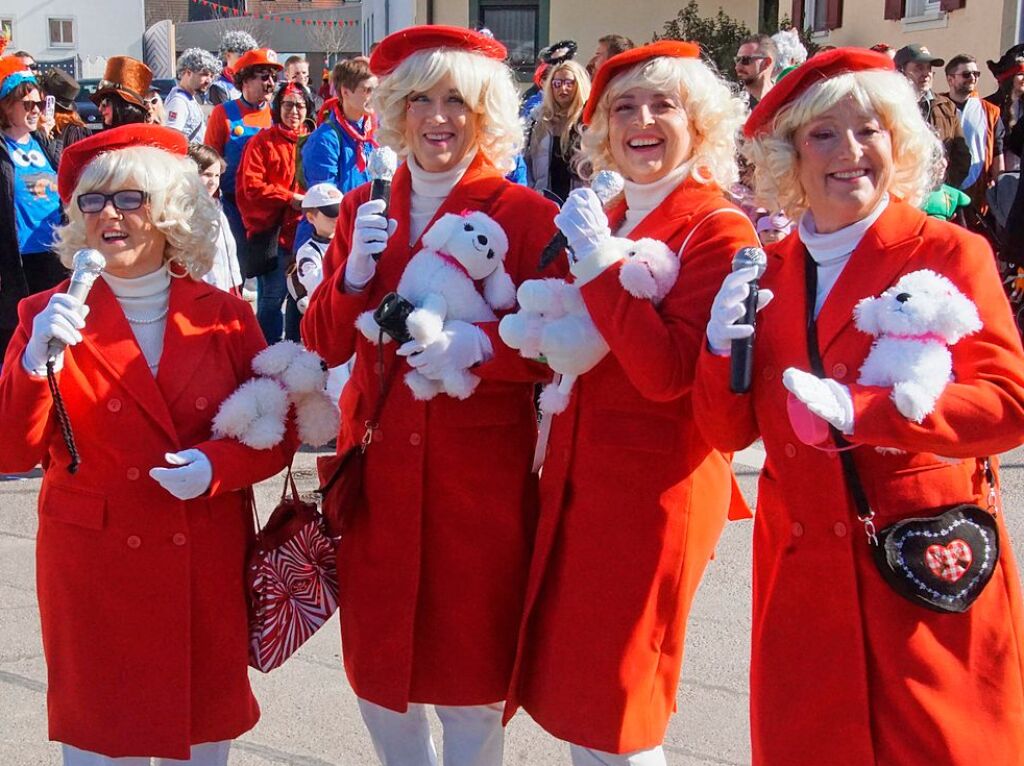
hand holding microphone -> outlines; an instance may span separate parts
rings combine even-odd
[[[572,191],[555,220],[559,229],[542,252],[537,269],[544,270],[561,251],[567,248],[573,251],[577,259],[585,258],[593,248],[601,234],[610,235],[603,207],[624,189],[624,178],[614,171],[601,171],[596,174],[589,190],[579,189]]]
[[[387,204],[383,199],[372,199],[359,206],[356,212],[351,245],[346,265],[345,278],[346,285],[356,290],[362,289],[375,276],[376,262],[387,246],[388,240],[397,228],[397,222],[384,216]]]
[[[370,200],[383,200],[385,204],[382,214],[386,219],[390,199],[391,185],[398,161],[396,153],[388,146],[376,147],[371,151],[367,161],[367,172],[371,180]]]

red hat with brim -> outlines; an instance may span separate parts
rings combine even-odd
[[[233,68],[236,73],[246,69],[263,66],[278,70],[283,70],[283,65],[278,60],[278,55],[274,50],[267,48],[258,48],[246,52],[237,60]]]
[[[753,109],[744,126],[744,135],[749,139],[768,130],[778,112],[787,104],[793,101],[815,84],[839,75],[855,72],[873,70],[895,71],[894,61],[886,54],[862,48],[844,47],[817,54],[789,73],[775,85]]]
[[[58,171],[58,191],[63,204],[68,205],[84,169],[95,158],[101,154],[136,146],[148,146],[160,149],[179,156],[187,156],[188,142],[185,136],[179,131],[163,126],[141,123],[136,123],[105,130],[75,143],[63,151]]]
[[[381,40],[370,57],[370,68],[373,74],[379,76],[390,74],[409,56],[420,51],[438,49],[448,49],[465,51],[501,61],[507,57],[507,50],[504,45],[493,38],[470,29],[440,25],[426,25],[408,28],[391,34]]]
[[[626,70],[660,57],[700,59],[700,49],[697,43],[671,40],[662,40],[622,52],[606,60],[598,69],[592,81],[591,92],[583,113],[582,120],[585,125],[589,124],[605,89],[614,77]]]

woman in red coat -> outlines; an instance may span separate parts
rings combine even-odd
[[[554,235],[555,206],[531,190],[505,181],[522,138],[512,73],[502,62],[507,51],[495,40],[466,29],[434,26],[408,29],[383,39],[371,58],[371,70],[383,80],[374,95],[382,124],[377,138],[406,158],[394,175],[386,216],[384,200],[369,201],[369,183],[345,195],[334,239],[324,261],[324,281],[313,295],[302,325],[304,341],[334,367],[355,356],[354,372],[341,397],[342,421],[338,452],[372,438],[365,455],[364,502],[354,509],[339,550],[340,610],[345,667],[382,764],[436,764],[424,705],[434,704],[444,727],[445,763],[451,766],[501,764],[503,741],[500,713],[511,673],[536,515],[530,459],[537,431],[532,389],[546,370],[522,359],[498,339],[497,322],[448,321],[436,342],[395,352],[396,343],[374,346],[354,327],[356,319],[394,289],[431,223],[446,213],[483,210],[503,228],[510,244],[503,266],[516,284],[537,274],[537,257]],[[416,398],[404,380],[411,367],[430,378],[443,368],[472,369],[481,381],[469,398],[458,399],[442,394],[426,401]],[[388,388],[376,429],[367,429],[384,387]]]
[[[58,250],[67,266],[76,250],[93,247],[107,259],[84,304],[66,292],[68,283],[21,301],[19,326],[8,349],[0,381],[0,473],[44,467],[37,546],[37,585],[48,678],[49,735],[63,744],[64,764],[105,764],[110,758],[155,756],[210,766],[226,763],[230,741],[253,727],[260,714],[248,682],[247,612],[243,572],[252,523],[245,492],[250,485],[283,469],[295,447],[289,443],[254,451],[231,439],[211,439],[211,420],[220,403],[251,375],[250,359],[266,345],[247,304],[197,278],[212,264],[218,213],[186,156],[187,142],[177,130],[140,124],[110,130],[77,143],[63,155],[58,187],[71,221],[59,231]],[[45,371],[51,338],[68,347],[56,357],[57,380],[81,453],[80,469],[70,473],[71,458],[54,415]]]
[[[715,301],[694,390],[694,411],[707,438],[721,449],[742,449],[760,436],[766,452],[755,515],[751,702],[753,763],[757,766],[914,766],[1024,763],[1024,627],[1019,576],[985,459],[1024,442],[1024,356],[988,244],[959,227],[928,218],[915,206],[941,174],[941,146],[919,115],[911,90],[884,55],[853,48],[817,55],[785,78],[754,110],[745,126],[762,201],[799,219],[799,230],[771,248],[760,285],[775,295],[755,323],[753,386],[748,395],[729,392],[730,338],[751,334],[750,325],[735,325],[751,273],[730,274]],[[868,531],[881,531],[908,517],[929,517],[963,502],[993,511],[1002,549],[990,580],[966,613],[936,612],[906,598],[889,585],[876,565]],[[956,290],[975,306],[981,323],[951,347],[952,376],[932,371],[923,380],[942,391],[918,411],[873,373],[865,358],[895,364],[883,349],[935,342],[936,329],[923,319]],[[938,537],[939,559],[920,583],[938,593],[955,588],[967,570],[957,542]],[[886,293],[891,320],[915,323],[872,346],[865,300]],[[912,286],[938,274],[952,284],[929,299]],[[875,518],[862,524],[850,487],[860,484]],[[821,365],[813,364],[808,326],[815,327]],[[843,470],[850,457],[859,481],[847,483]]]
[[[257,276],[257,318],[268,342],[273,343],[284,337],[298,341],[299,312],[294,300],[288,296],[285,274],[301,213],[302,192],[296,177],[296,150],[298,139],[307,133],[314,105],[309,92],[299,84],[287,83],[277,90],[271,103],[272,127],[256,133],[246,146],[239,168],[236,185],[236,199],[250,244],[245,277]],[[256,235],[278,231],[277,241],[262,242]],[[285,321],[282,323],[282,307],[286,304]]]
[[[735,138],[744,109],[728,88],[701,60],[696,44],[663,41],[614,56],[599,69],[584,117],[583,154],[594,170],[615,169],[626,178],[625,195],[605,214],[591,189],[574,190],[557,219],[577,259],[570,267],[589,314],[611,352],[577,381],[566,410],[555,417],[541,479],[541,513],[517,663],[507,718],[519,704],[548,732],[571,743],[573,764],[665,764],[661,745],[675,702],[689,606],[733,504],[734,486],[728,458],[711,447],[695,428],[690,393],[711,299],[738,248],[755,245],[757,236],[745,215],[725,199],[722,191],[736,179]],[[624,251],[615,238],[660,240],[681,262],[677,281],[657,305],[629,293],[619,279]],[[564,372],[553,355],[546,355],[553,369]]]

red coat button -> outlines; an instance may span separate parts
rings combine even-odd
[[[107,408],[111,413],[115,413],[119,412],[122,408],[122,401],[116,398],[113,398],[107,401]]]
[[[187,539],[185,534],[178,532],[180,533],[175,533],[172,537],[172,541],[174,545],[179,546],[185,545]]]
[[[847,532],[847,525],[842,522],[836,522],[833,527],[834,534],[838,537],[842,538],[846,536]]]
[[[132,535],[127,538],[126,543],[128,547],[134,549],[138,549],[141,545],[141,538],[136,535]]]
[[[413,446],[419,446],[422,440],[420,434],[416,433],[412,433],[409,437],[409,443]]]
[[[138,480],[140,476],[140,470],[136,467],[129,467],[126,472],[126,476],[128,480],[133,481]]]
[[[195,401],[195,408],[200,411],[205,410],[208,406],[208,402],[207,398],[200,396]]]
[[[833,366],[832,370],[832,374],[833,378],[841,380],[847,375],[848,369],[846,365],[842,363],[838,363]]]
[[[798,522],[794,522],[791,527],[792,535],[795,537],[800,537],[804,534],[804,529],[802,524]]]
[[[790,458],[794,458],[797,454],[797,450],[795,446],[791,443],[787,443],[784,447],[784,452],[786,456]]]

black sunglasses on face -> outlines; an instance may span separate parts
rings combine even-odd
[[[275,73],[267,71],[262,72],[256,72],[254,76],[265,82],[272,82],[275,78]]]
[[[734,62],[739,65],[748,66],[756,61],[766,58],[766,55],[741,55],[734,58]]]
[[[109,201],[117,211],[124,212],[138,210],[148,199],[148,194],[139,190],[122,190],[109,194],[98,192],[92,192],[79,195],[76,201],[78,207],[82,213],[93,214],[101,212],[106,206]]]

